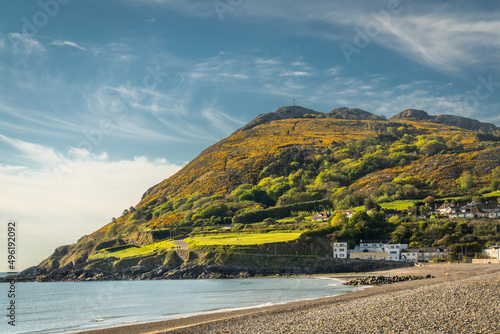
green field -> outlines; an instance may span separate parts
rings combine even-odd
[[[203,235],[193,236],[184,240],[191,244],[199,246],[234,246],[239,245],[243,246],[250,245],[259,245],[268,243],[292,241],[298,239],[302,233],[296,232],[292,232],[288,233],[284,232],[270,233],[229,233],[225,234]]]
[[[487,193],[489,194],[485,194],[481,197],[485,198],[498,197],[500,197],[500,191],[494,191],[496,192]]]
[[[406,210],[410,207],[414,206],[416,201],[417,200],[397,200],[399,201],[395,201],[386,203],[382,203],[380,204],[381,208],[393,210]]]
[[[121,259],[142,255],[152,254],[159,250],[163,249],[167,249],[174,248],[174,244],[172,240],[165,240],[158,242],[154,243],[140,247],[131,247],[115,251],[104,249],[94,254],[89,258],[90,260],[95,259],[114,257]]]

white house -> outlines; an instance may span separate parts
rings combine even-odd
[[[441,259],[441,260],[445,258],[447,252],[445,248],[433,247],[424,247],[426,248],[410,249],[406,249],[402,250],[401,254],[401,258],[406,261],[419,262],[426,262],[431,261],[435,258]]]
[[[330,212],[317,212],[315,216],[311,217],[310,221],[325,221],[331,216]]]
[[[500,243],[499,245],[495,245],[491,246],[484,250],[484,253],[491,259],[500,259]]]
[[[401,259],[405,261],[416,262],[418,262],[418,258],[419,250],[417,249],[412,248],[410,249],[406,249],[402,250],[401,255]]]
[[[341,258],[346,259],[348,256],[348,246],[347,242],[335,242],[333,248],[333,257],[336,258]]]
[[[350,258],[357,258],[366,259],[364,258],[378,259],[394,261],[399,261],[401,258],[401,250],[408,248],[408,244],[392,244],[387,240],[380,240],[366,241],[360,240],[360,244],[355,247],[350,253]],[[379,256],[375,256],[380,252]]]
[[[356,212],[352,210],[338,210],[340,211],[336,211],[336,213],[345,214],[347,218],[351,218]]]

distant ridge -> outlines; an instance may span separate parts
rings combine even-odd
[[[426,112],[422,110],[414,109],[407,109],[389,118],[389,120],[411,120],[424,121],[446,125],[453,126],[464,129],[468,130],[477,131],[493,131],[497,129],[497,128],[494,124],[482,122],[478,121],[478,120],[465,117],[453,115],[440,115],[436,116],[430,115]]]
[[[263,124],[278,120],[322,117],[326,118],[350,120],[367,120],[384,121],[387,119],[383,116],[379,116],[359,108],[352,108],[344,107],[336,108],[328,113],[324,113],[320,112],[300,106],[284,106],[273,112],[259,115],[247,124],[234,132],[237,133],[248,130]],[[468,130],[490,132],[498,129],[494,124],[482,122],[475,119],[460,116],[443,114],[445,115],[430,116],[426,111],[417,109],[407,109],[389,118],[390,121],[403,120],[422,121],[452,126]]]

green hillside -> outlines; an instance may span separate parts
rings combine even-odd
[[[289,107],[258,117],[247,126],[208,148],[176,174],[148,190],[138,204],[128,208],[121,215],[90,235],[82,237],[76,245],[61,247],[41,265],[52,270],[66,265],[108,258],[110,263],[136,257],[137,261],[126,262],[133,266],[145,258],[165,254],[174,246],[171,242],[178,237],[188,238],[192,249],[205,249],[209,246],[234,246],[234,233],[253,233],[251,239],[247,236],[241,244],[255,250],[264,249],[271,243],[288,243],[295,253],[300,253],[305,240],[321,236],[352,242],[364,238],[386,238],[421,245],[451,245],[459,243],[477,243],[481,245],[499,240],[490,230],[497,229],[498,222],[479,231],[470,223],[465,227],[455,222],[431,222],[424,226],[414,221],[388,221],[375,211],[369,215],[362,210],[354,220],[336,216],[325,222],[314,222],[309,219],[317,211],[345,210],[356,207],[406,209],[430,196],[435,199],[456,197],[469,199],[487,194],[496,201],[495,192],[500,185],[500,131],[496,128],[471,130],[412,118],[411,111],[389,121],[358,109],[340,108],[331,113],[318,113],[299,107]],[[425,229],[435,225],[432,236]],[[126,247],[119,254],[113,247]],[[475,122],[464,122],[469,128]],[[308,245],[303,253],[311,252]],[[145,247],[152,244],[164,246]]]

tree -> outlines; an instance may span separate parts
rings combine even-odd
[[[473,199],[471,200],[477,204],[481,204],[482,200],[483,199],[479,196],[474,196],[471,198]]]
[[[490,186],[490,190],[492,191],[496,191],[500,189],[500,180],[492,180]]]
[[[492,170],[492,178],[495,179],[500,179],[500,166]]]
[[[427,197],[422,201],[426,204],[427,204],[431,205],[435,203],[435,198],[433,196],[429,196]]]
[[[472,188],[473,184],[473,176],[471,172],[469,171],[464,171],[462,175],[459,179],[456,180],[456,182],[459,188],[464,191],[468,191]]]

